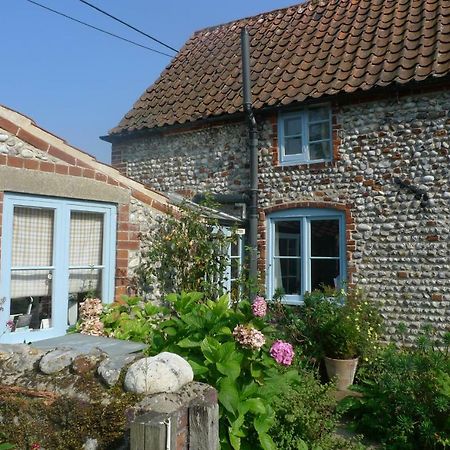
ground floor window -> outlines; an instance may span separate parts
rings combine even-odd
[[[294,209],[271,214],[268,219],[268,256],[267,287],[270,298],[276,293],[283,293],[285,301],[289,303],[298,303],[302,301],[304,293],[327,286],[336,287],[341,285],[345,277],[345,221],[343,212],[327,209]]]
[[[64,334],[68,326],[77,323],[79,303],[87,296],[100,297],[104,303],[112,301],[114,292],[116,209],[114,205],[54,198],[36,197],[13,194],[5,194],[4,198],[0,297],[3,310],[0,317],[0,330],[9,330],[0,337],[2,341],[19,342],[25,340],[35,340]]]

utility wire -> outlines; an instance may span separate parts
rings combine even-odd
[[[26,1],[61,16],[85,26],[103,33],[121,40],[134,45],[156,53],[172,58],[174,56],[168,54],[146,46],[120,36],[87,23],[80,20],[74,18],[56,10],[52,9],[37,2],[33,0],[26,0]]]
[[[90,3],[84,0],[79,0],[79,1],[88,6],[117,21],[122,24],[143,35],[158,43],[167,48],[175,52],[176,53],[178,53],[178,50],[148,34],[131,25],[101,9]]]

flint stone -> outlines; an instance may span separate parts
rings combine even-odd
[[[178,355],[168,352],[164,352],[154,357],[143,358],[131,365],[126,374],[124,384],[125,390],[135,393],[141,393],[149,395],[164,392],[168,393],[177,391],[183,386],[193,380],[193,372],[191,367],[188,362]]]
[[[78,355],[73,361],[72,366],[72,370],[79,375],[83,375],[93,371],[96,369],[99,363],[106,355],[100,352],[92,353],[86,355]]]
[[[39,367],[42,372],[46,374],[52,374],[60,371],[72,364],[73,360],[81,353],[77,351],[70,349],[58,348],[48,353],[42,358],[40,362]]]
[[[25,344],[0,344],[0,373],[6,374],[7,373],[14,373],[18,376],[24,372],[33,369],[37,361],[41,359],[45,353],[44,351],[31,347]]]
[[[108,358],[102,361],[99,366],[97,370],[98,373],[102,379],[108,386],[112,387],[118,382],[121,372],[124,367],[132,362],[136,359],[138,355],[133,355],[125,356],[121,355]]]
[[[20,151],[20,156],[24,158],[33,158],[34,154],[32,150],[26,148]]]

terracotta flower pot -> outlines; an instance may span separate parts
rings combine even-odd
[[[346,390],[349,386],[353,384],[354,379],[358,362],[358,358],[352,359],[336,359],[325,357],[325,363],[327,374],[330,380],[336,378],[336,386],[337,390]]]

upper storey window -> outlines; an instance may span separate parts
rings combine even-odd
[[[280,163],[285,164],[312,163],[330,161],[332,157],[331,118],[331,111],[329,105],[321,105],[317,106],[312,106],[296,111],[279,114],[278,131],[279,129]]]

